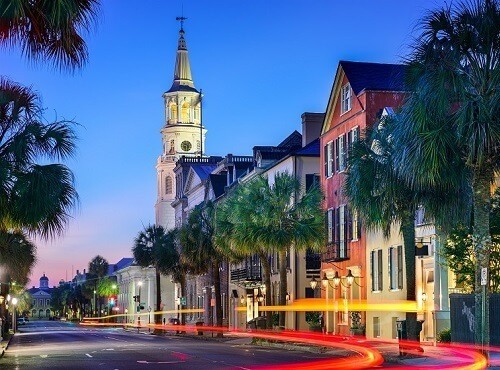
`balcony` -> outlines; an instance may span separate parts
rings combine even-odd
[[[231,282],[236,283],[246,284],[247,283],[260,282],[262,279],[261,267],[260,264],[255,266],[249,266],[238,268],[231,269],[230,274],[230,278]]]
[[[322,253],[322,262],[339,262],[351,259],[350,258],[350,249],[346,240],[342,242],[334,242],[328,244],[326,252]]]

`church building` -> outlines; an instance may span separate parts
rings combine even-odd
[[[32,299],[31,316],[32,318],[47,319],[52,316],[51,297],[52,289],[54,288],[49,288],[49,278],[44,274],[39,280],[39,288],[33,287],[27,291],[31,294]]]

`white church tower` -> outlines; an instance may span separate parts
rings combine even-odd
[[[162,153],[158,158],[156,167],[157,173],[157,200],[155,206],[155,213],[156,225],[161,225],[167,230],[173,229],[175,225],[174,209],[171,205],[176,195],[174,172],[175,163],[182,156],[203,156],[204,151],[206,130],[202,125],[201,119],[202,115],[201,92],[196,89],[193,82],[183,27],[184,17],[177,17],[181,24],[179,36],[173,82],[169,90],[163,93],[165,118],[163,126],[161,130],[163,147]]]

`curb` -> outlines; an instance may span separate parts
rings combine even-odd
[[[13,334],[9,339],[7,342],[6,346],[4,347],[2,347],[2,352],[0,354],[0,358],[2,358],[4,356],[5,352],[8,348],[9,345],[15,334]]]

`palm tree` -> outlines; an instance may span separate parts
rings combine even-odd
[[[255,255],[259,256],[260,261],[262,268],[262,279],[267,292],[271,292],[271,278],[270,251],[265,248],[260,243],[258,239],[259,234],[254,232],[251,228],[253,224],[254,215],[262,211],[262,206],[264,202],[264,191],[268,186],[267,182],[264,178],[259,176],[253,179],[249,182],[238,186],[217,207],[215,240],[217,246],[223,250],[226,255],[230,255],[234,260],[243,259]],[[272,328],[272,317],[271,312],[266,312],[266,327]],[[264,303],[268,306],[272,305],[271,294],[266,294]]]
[[[249,255],[258,253],[261,258],[266,291],[270,293],[270,275],[269,254],[277,250],[280,260],[280,284],[279,305],[286,305],[287,285],[287,275],[286,256],[292,246],[298,251],[307,249],[320,250],[324,244],[324,215],[321,208],[322,194],[318,187],[311,188],[300,197],[301,184],[296,178],[286,172],[275,174],[274,183],[270,186],[266,178],[260,176],[248,183],[241,185],[241,191],[236,193],[228,205],[233,213],[233,227],[231,240],[239,253]],[[279,312],[279,323],[280,327],[285,327],[285,312]],[[266,304],[270,304],[270,294],[266,294]]]
[[[279,305],[286,306],[287,284],[287,255],[292,247],[297,251],[302,251],[309,248],[318,252],[324,245],[325,238],[324,219],[324,213],[321,206],[322,200],[322,194],[319,187],[311,187],[301,197],[301,186],[300,181],[286,172],[276,174],[273,185],[267,187],[264,193],[265,199],[261,212],[256,214],[252,225],[247,226],[257,233],[261,245],[268,250],[274,250],[278,252],[280,262],[279,267],[280,284]],[[279,327],[285,327],[285,312],[281,311],[279,315]]]
[[[25,231],[29,234],[49,238],[62,233],[72,211],[78,203],[78,196],[74,186],[73,173],[65,166],[51,161],[68,159],[74,153],[76,137],[69,122],[59,121],[50,124],[44,123],[43,112],[39,96],[29,88],[24,87],[4,79],[0,79],[0,229],[5,230],[13,229]]]
[[[0,2],[0,46],[20,46],[24,55],[36,62],[46,59],[52,63],[56,68],[73,70],[82,67],[88,59],[87,45],[81,35],[89,32],[95,24],[100,5],[98,0],[52,0],[48,1],[40,0],[35,1],[27,0],[8,0]]]
[[[212,202],[208,200],[202,207],[198,207],[191,211],[186,224],[180,229],[179,236],[182,251],[181,257],[188,267],[191,274],[198,275],[211,271],[212,275],[215,294],[216,320],[216,326],[221,327],[223,319],[222,312],[221,287],[220,269],[221,265],[225,259],[225,255],[217,248],[214,240],[215,226],[215,208]],[[222,332],[218,332],[216,336],[222,336]]]
[[[156,311],[161,311],[161,287],[160,272],[158,268],[158,262],[156,256],[163,247],[162,245],[165,232],[162,226],[149,225],[144,230],[139,232],[138,236],[135,238],[132,250],[134,258],[137,264],[142,267],[148,267],[152,266],[155,270],[156,296]],[[159,323],[160,317],[155,315],[155,323]]]
[[[415,254],[415,230],[414,223],[415,213],[420,204],[416,194],[397,175],[393,161],[391,135],[391,129],[394,123],[389,116],[375,124],[373,130],[367,130],[366,135],[354,144],[348,158],[348,168],[344,184],[344,191],[353,212],[357,212],[364,222],[368,229],[381,230],[385,237],[389,237],[391,232],[391,226],[399,223],[399,229],[403,237],[407,299],[411,301],[416,301]],[[416,313],[408,312],[406,316],[407,335],[409,340],[418,340],[417,319]]]
[[[99,312],[99,317],[101,310],[101,305],[102,303],[100,297],[101,297],[97,288],[100,280],[105,277],[108,273],[109,265],[108,261],[104,257],[97,255],[89,262],[88,271],[89,275],[90,275],[93,282],[94,298],[95,299],[94,304],[94,310]],[[97,309],[97,300],[99,303],[99,309]],[[94,295],[97,294],[97,297]]]
[[[422,21],[422,33],[413,46],[413,52],[408,61],[410,72],[408,79],[409,88],[413,91],[403,109],[403,122],[395,132],[395,141],[400,145],[395,151],[395,164],[403,177],[414,189],[425,191],[429,189],[456,190],[465,178],[471,191],[474,217],[474,246],[476,257],[475,287],[476,343],[480,342],[483,335],[485,345],[489,343],[489,297],[482,303],[481,268],[488,268],[491,239],[489,228],[489,217],[491,205],[491,186],[500,169],[499,147],[500,137],[500,92],[498,88],[500,81],[500,3],[495,0],[472,0],[467,2],[460,2],[456,6],[430,12]],[[486,315],[483,320],[481,316],[481,306],[484,302]]]

